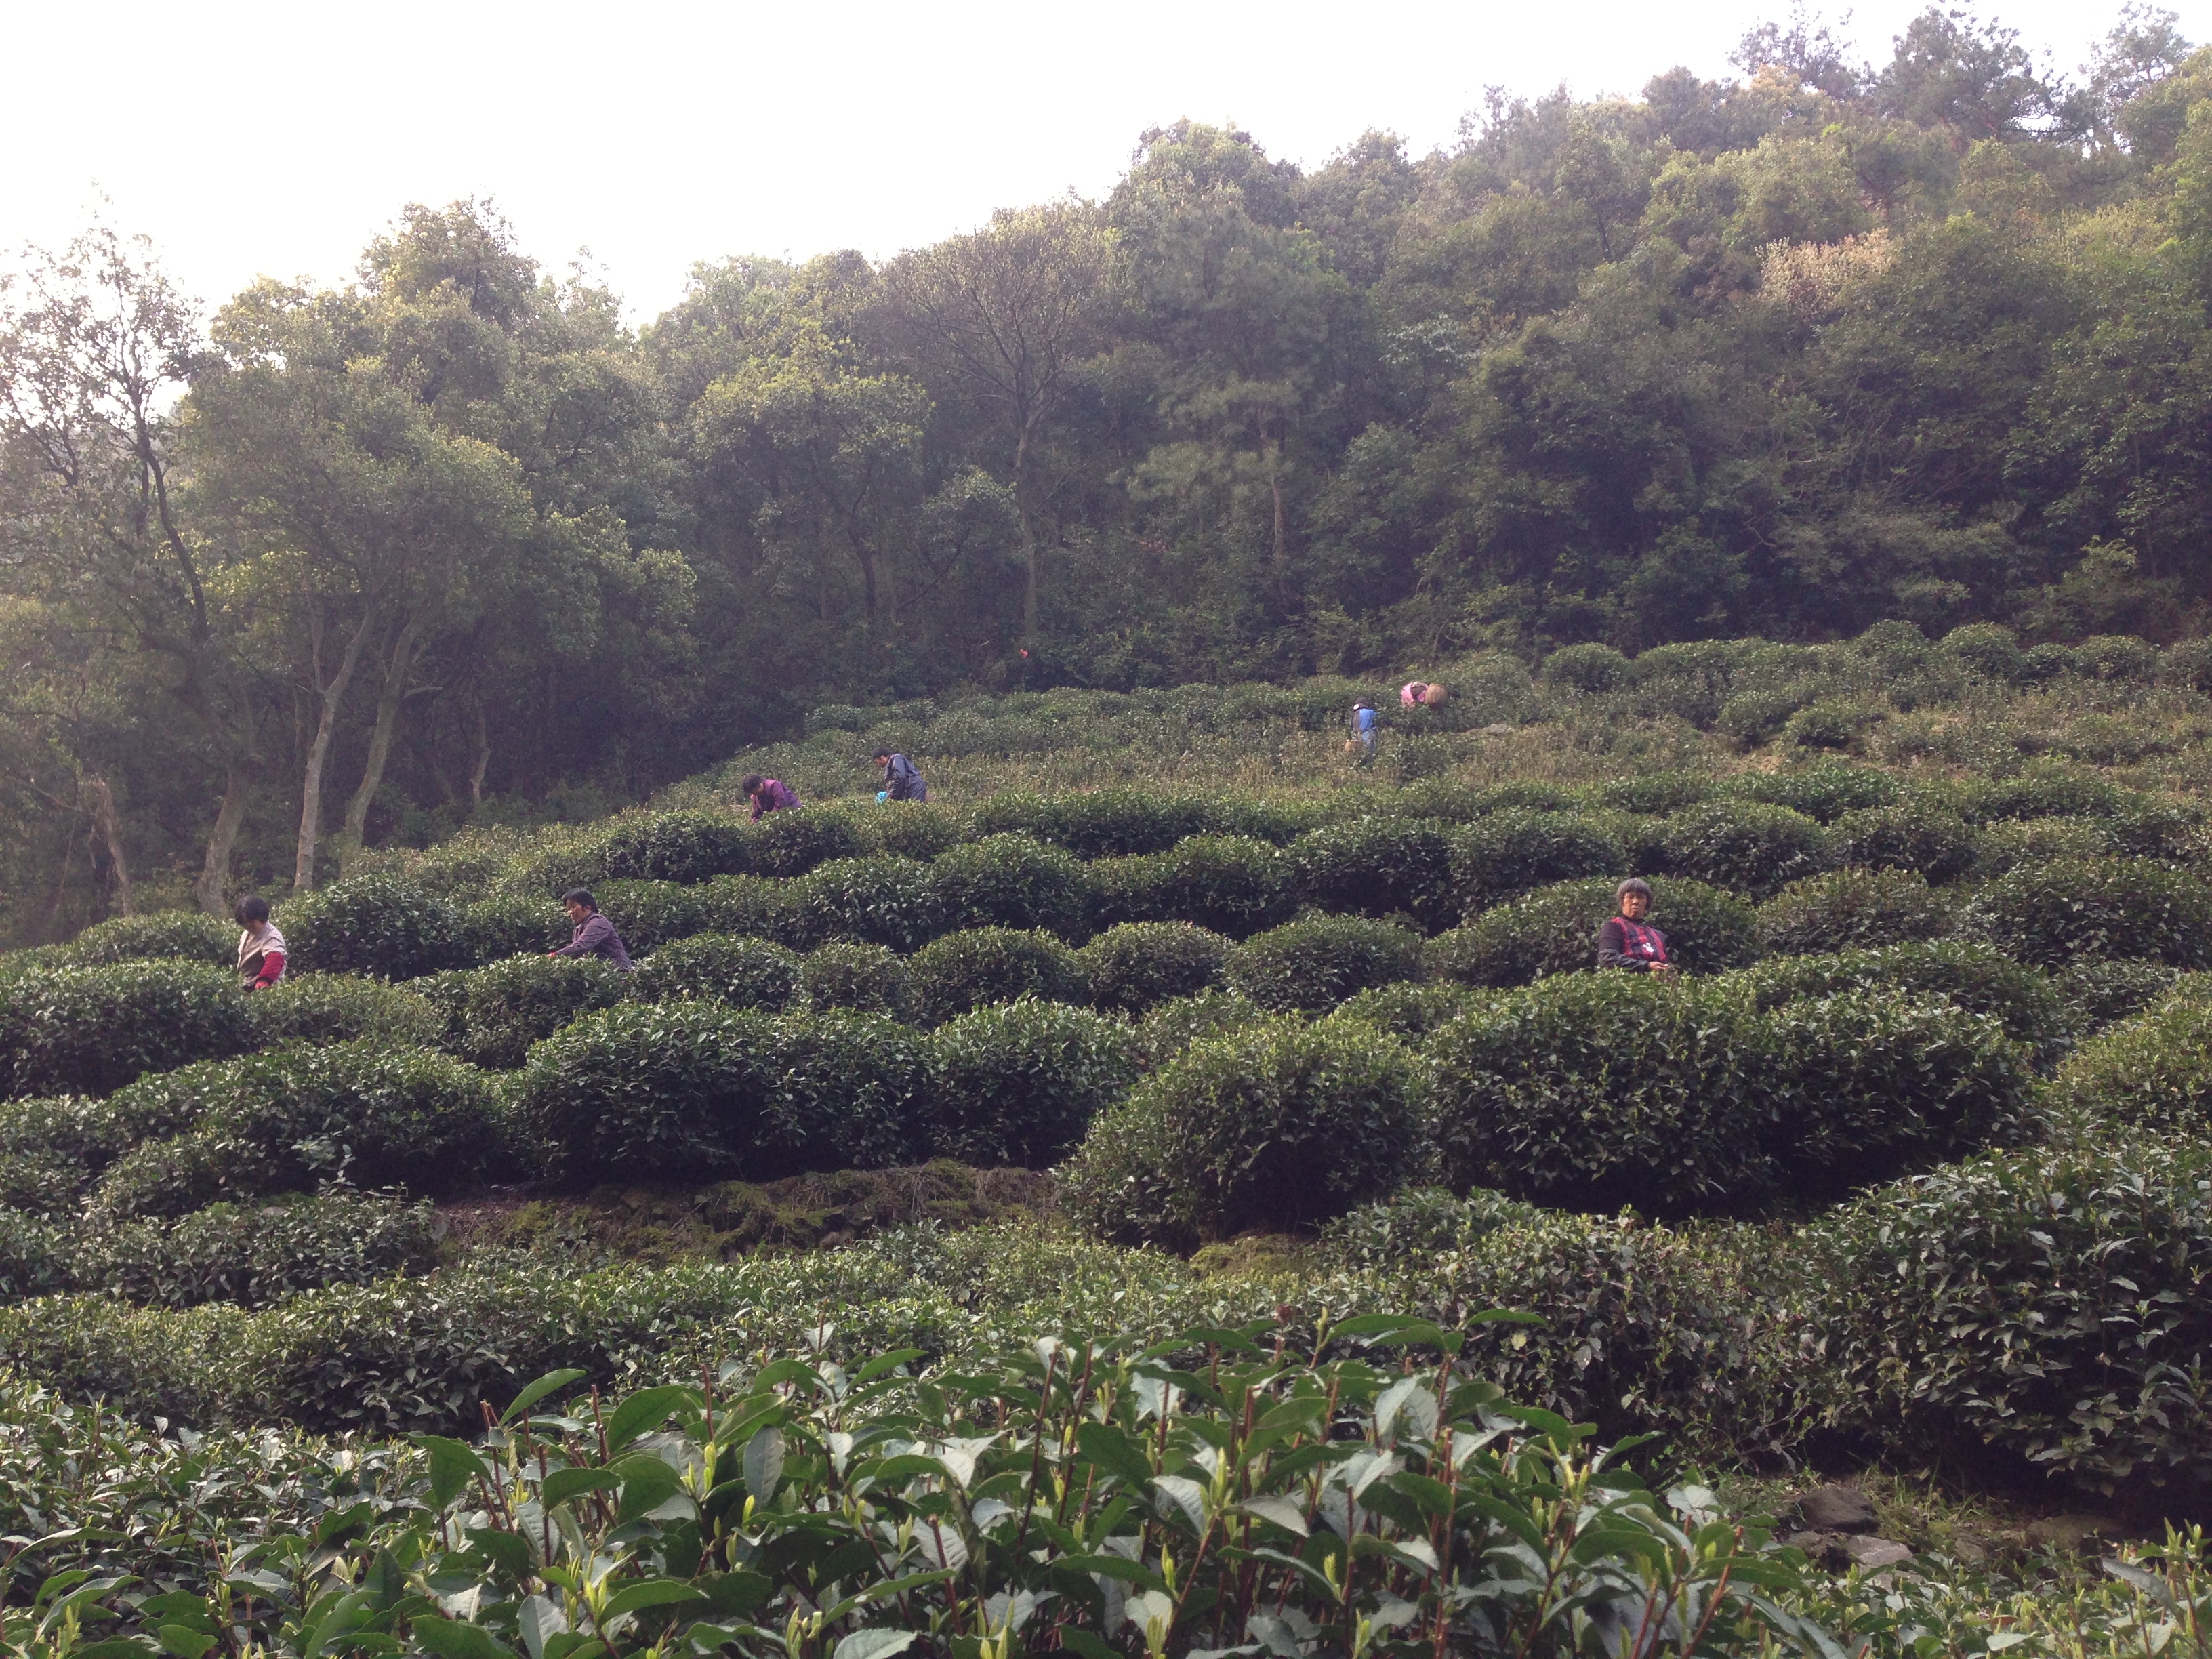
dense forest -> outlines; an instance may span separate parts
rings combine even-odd
[[[1995,620],[2033,641],[2202,632],[2212,574],[2212,52],[2193,53],[2168,15],[2131,9],[2077,74],[2049,73],[1998,23],[1931,8],[1872,65],[1803,15],[1747,35],[1728,81],[1671,70],[1632,99],[1488,98],[1452,147],[1420,157],[1374,131],[1311,173],[1270,158],[1255,136],[1188,121],[1146,133],[1109,198],[1030,207],[878,266],[856,253],[702,263],[678,307],[634,329],[611,293],[540,269],[489,202],[408,208],[337,291],[264,281],[204,313],[164,276],[155,252],[105,228],[29,261],[0,301],[0,931],[18,941],[63,936],[97,915],[327,880],[363,850],[492,822],[601,811],[797,726],[810,705],[1065,684],[1110,688],[1370,671],[1466,652],[1747,635],[1820,641],[1900,617],[1931,634]]]

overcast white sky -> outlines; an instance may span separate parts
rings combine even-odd
[[[1003,0],[799,5],[635,0],[628,5],[402,1],[368,7],[123,2],[97,8],[13,1],[1,10],[10,57],[0,88],[0,247],[65,240],[103,192],[120,228],[147,232],[190,290],[218,301],[261,273],[344,282],[363,243],[407,202],[492,195],[536,256],[558,269],[582,249],[641,318],[674,301],[693,262],[743,252],[800,255],[849,246],[879,257],[974,226],[996,207],[1110,189],[1143,128],[1181,117],[1237,121],[1276,154],[1315,165],[1370,126],[1397,131],[1419,151],[1447,142],[1489,83],[1533,94],[1564,81],[1577,93],[1629,92],[1677,62],[1715,76],[1746,27],[1787,8],[1765,0],[1543,5],[1411,0],[1007,3]],[[2011,0],[1984,8],[2068,68],[2112,24],[2118,6]],[[1922,0],[1863,0],[1845,33],[1877,62]],[[2212,35],[2212,0],[2175,4],[2192,40]]]

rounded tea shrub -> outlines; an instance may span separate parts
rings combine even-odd
[[[1166,850],[1185,837],[1221,829],[1222,801],[1206,794],[1127,787],[1117,787],[1042,798],[1012,798],[984,802],[976,813],[977,830],[987,836],[1006,830],[1024,830],[1066,848],[1085,860],[1149,854]]]
[[[1730,981],[1760,1009],[1774,1008],[1791,1001],[1893,990],[1923,1000],[1942,998],[1971,1012],[1995,1018],[2008,1037],[2029,1048],[2040,1061],[2050,1062],[2064,1051],[2070,1027],[2057,987],[2048,975],[1988,946],[1954,939],[1798,957],[1777,957],[1732,977]]]
[[[1613,690],[1626,683],[1630,674],[1630,660],[1615,648],[1595,642],[1566,646],[1548,654],[1543,660],[1539,672],[1544,680],[1587,692],[1600,693]]]
[[[1679,770],[1658,770],[1637,773],[1607,781],[1597,787],[1595,797],[1602,806],[1638,815],[1664,816],[1679,812],[1713,798],[1722,788],[1718,781],[1701,774]]]
[[[1086,933],[1091,904],[1090,883],[1083,865],[1069,852],[1024,834],[1000,834],[952,848],[941,854],[931,867],[949,928],[993,927],[1042,930],[1079,942]]]
[[[115,1107],[114,1100],[70,1096],[0,1101],[0,1206],[31,1214],[54,1215],[75,1212],[100,1175],[133,1139],[133,1127]]]
[[[471,978],[465,1010],[463,1045],[466,1057],[483,1066],[507,1070],[521,1065],[531,1046],[589,1011],[611,1006],[625,996],[627,976],[602,957],[514,957],[477,970]]]
[[[1452,833],[1450,859],[1458,902],[1470,913],[1528,890],[1564,881],[1625,873],[1634,868],[1620,821],[1582,813],[1506,810],[1492,813]]]
[[[736,1007],[780,1012],[799,992],[802,960],[796,953],[763,939],[705,933],[668,944],[638,964],[629,990],[640,1000],[655,1002],[686,998],[708,999]]]
[[[2023,866],[1983,885],[1961,912],[1960,932],[2038,964],[2061,966],[2081,957],[2148,958],[2191,969],[2212,964],[2212,888],[2199,879],[2148,860],[2060,860],[2046,865]]]
[[[1668,822],[1662,841],[1669,872],[1758,899],[1770,896],[1790,882],[1832,866],[1838,861],[1837,836],[1808,816],[1786,807],[1751,801],[1719,799],[1692,808]]]
[[[1228,957],[1224,975],[1226,988],[1267,1010],[1279,1012],[1328,1011],[1362,991],[1396,981],[1425,977],[1423,942],[1418,935],[1388,921],[1353,916],[1320,915],[1304,918],[1255,936],[1237,947]]]
[[[2066,1009],[2068,1029],[2076,1041],[2140,1013],[2164,1000],[2182,981],[2181,971],[2164,964],[2140,960],[2082,958],[2054,974],[2058,994]]]
[[[2008,779],[1972,779],[1954,792],[1960,816],[1972,824],[2039,817],[2117,816],[2124,811],[2128,799],[2125,793],[2091,769],[2069,765],[2044,763],[2030,765]]]
[[[1216,988],[1192,996],[1172,1000],[1153,1008],[1137,1026],[1137,1057],[1141,1066],[1148,1071],[1158,1069],[1197,1042],[1278,1018],[1243,996]]]
[[[1982,826],[1973,836],[1974,855],[1980,874],[1994,878],[2024,866],[2039,866],[2060,860],[2081,860],[2105,858],[2118,850],[2106,822],[2088,817],[2054,817],[1999,821]]]
[[[1430,969],[1438,976],[1475,986],[1513,987],[1550,975],[1595,968],[1597,928],[1615,913],[1616,881],[1602,878],[1543,888],[1521,899],[1485,911],[1473,921],[1429,942]],[[1654,878],[1654,905],[1649,920],[1666,935],[1671,958],[1686,973],[1709,973],[1743,965],[1759,955],[1755,910],[1741,898],[1698,882],[1672,878]]]
[[[2212,1462],[2212,1425],[2196,1375],[2212,1342],[2212,1153],[2203,1142],[2124,1135],[2114,1140],[2032,1146],[1943,1168],[1869,1194],[1811,1223],[1800,1235],[1805,1281],[1818,1292],[1810,1323],[1823,1334],[1828,1423],[1903,1451],[1988,1464],[1993,1452],[2040,1480],[2054,1474],[2110,1490],[2201,1492]]]
[[[807,1007],[817,1012],[842,1008],[904,1020],[912,1011],[909,977],[905,961],[886,946],[834,943],[818,947],[800,960],[801,987]]]
[[[394,1187],[431,1195],[465,1189],[493,1173],[501,1148],[495,1089],[485,1073],[443,1054],[368,1040],[319,1048],[293,1045],[194,1072],[195,1118],[178,1152],[187,1165],[201,1160],[214,1171],[222,1195],[235,1197],[307,1188],[341,1178],[359,1188]],[[94,1203],[108,1214],[179,1213],[204,1201],[197,1175],[179,1183],[146,1183],[144,1170],[127,1167],[119,1159],[99,1188]]]
[[[167,1071],[198,1060],[242,1054],[254,1043],[246,1000],[234,971],[210,965],[171,960],[129,962],[99,967],[42,969],[22,974],[0,987],[0,1052],[9,1065],[9,1093],[19,1096],[110,1093],[143,1073]]]
[[[750,1117],[754,1077],[750,1055],[764,1043],[770,1021],[764,1016],[696,1000],[648,1005],[623,1004],[584,1017],[532,1048],[511,1097],[526,1130],[545,1150],[548,1177],[559,1183],[667,1180],[693,1183],[735,1170]]]
[[[1965,625],[1952,630],[1942,641],[1942,647],[1978,674],[2008,683],[2020,678],[2024,654],[2013,630],[2000,624],[1984,623]]]
[[[605,872],[601,879],[645,879],[698,884],[717,875],[751,873],[754,838],[749,824],[737,816],[692,810],[629,815],[613,823],[599,838],[599,856]]]
[[[1899,804],[1845,812],[1835,821],[1844,864],[1866,868],[1915,872],[1930,883],[1949,882],[1973,869],[1977,857],[1975,837],[1962,819],[1947,809],[1923,801],[1905,801]]]
[[[932,1024],[947,1021],[975,1008],[1031,995],[1055,1001],[1078,1003],[1088,1000],[1079,962],[1066,945],[1047,933],[981,927],[950,934],[924,947],[908,960],[909,987],[920,1017]]]
[[[913,951],[948,930],[934,866],[887,854],[860,858],[842,858],[823,863],[794,885],[792,902],[799,936],[809,945],[836,941],[881,945],[902,952]]]
[[[288,899],[274,918],[289,948],[288,969],[303,971],[356,974],[402,981],[464,964],[460,915],[449,902],[396,877],[372,875],[354,878]]]
[[[1278,1018],[1198,1042],[1094,1120],[1087,1138],[1061,1171],[1060,1200],[1078,1222],[1108,1239],[1185,1250],[1254,1227],[1275,1231],[1312,1228],[1398,1190],[1419,1167],[1425,1144],[1423,1068],[1400,1045],[1356,1023],[1306,1025]]]
[[[372,1037],[405,1048],[440,1047],[447,1027],[442,1012],[411,986],[346,975],[289,972],[276,985],[248,996],[246,1008],[256,1048],[269,1048],[288,1041],[321,1045]]]
[[[1418,1049],[1430,1035],[1463,1015],[1488,1006],[1498,994],[1449,981],[1403,981],[1359,993],[1328,1016],[1332,1021],[1359,1021]]]
[[[927,1040],[927,1078],[921,1116],[931,1154],[982,1166],[1015,1165],[1042,1170],[1060,1161],[1081,1139],[1095,1115],[1122,1093],[1136,1078],[1133,1033],[1123,1024],[1081,1009],[1026,998],[1016,1002],[977,1009],[940,1027]]]
[[[1077,964],[1089,987],[1093,1006],[1138,1015],[1159,1003],[1202,992],[1218,981],[1233,943],[1223,936],[1194,924],[1173,922],[1121,923],[1098,935],[1076,952]]]
[[[737,1154],[738,1178],[757,1182],[813,1170],[880,1168],[901,1163],[916,1152],[915,1111],[927,1079],[921,1040],[910,1028],[881,1016],[834,1011],[789,1015],[767,1021],[750,1055],[745,1116],[724,1129]]]
[[[1446,925],[1456,916],[1449,827],[1440,821],[1368,816],[1352,822],[1316,830],[1299,837],[1288,850],[1294,891],[1305,903],[1328,912],[1375,917],[1404,915],[1431,928]]]
[[[831,807],[804,807],[769,813],[749,829],[753,870],[763,875],[786,878],[801,877],[827,861],[860,857],[865,851],[861,836],[852,816]]]
[[[53,954],[56,963],[78,966],[98,966],[129,960],[173,958],[229,967],[235,963],[239,927],[198,912],[174,910],[112,918],[89,927]]]
[[[724,924],[717,901],[718,884],[694,884],[651,881],[607,881],[592,889],[601,913],[612,923],[633,963],[672,940],[703,933],[738,931]],[[560,943],[566,945],[574,928],[565,930]],[[742,883],[746,878],[721,878]]]
[[[2212,1131],[2212,1006],[2186,998],[2163,1003],[2081,1043],[2060,1068],[2054,1081],[2061,1099],[2110,1121],[2142,1124],[2200,1139]]]
[[[1758,927],[1761,948],[1769,954],[1794,956],[1853,948],[1869,948],[1935,938],[1948,926],[1948,908],[1918,874],[1904,871],[1846,868],[1800,879],[1758,908]]]
[[[532,894],[505,893],[461,906],[456,933],[456,956],[468,966],[481,966],[522,954],[541,954],[568,944],[574,929],[559,902]]]
[[[1726,790],[1731,797],[1790,808],[1826,825],[1835,823],[1846,814],[1891,806],[1898,801],[1902,787],[1890,774],[1869,768],[1838,765],[1821,765],[1786,771],[1747,774],[1734,781]]]
[[[1285,920],[1295,905],[1293,866],[1284,852],[1263,841],[1243,836],[1210,835],[1188,837],[1163,853],[1103,860],[1091,866],[1098,921],[1104,926],[1133,921],[1189,922],[1237,939]]]

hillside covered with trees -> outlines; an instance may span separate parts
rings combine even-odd
[[[264,282],[203,312],[167,282],[153,252],[104,230],[37,262],[0,297],[0,929],[19,943],[63,938],[101,915],[320,884],[380,846],[425,844],[465,823],[591,815],[799,728],[805,709],[949,694],[1370,674],[1394,662],[1755,635],[1819,642],[1901,618],[1931,635],[1995,621],[2031,644],[2133,634],[2162,645],[2203,629],[2212,372],[2212,66],[2165,15],[2131,9],[2078,72],[2049,73],[1999,23],[1932,9],[1870,65],[1806,18],[1754,31],[1724,82],[1671,70],[1631,99],[1489,98],[1453,147],[1421,157],[1376,131],[1310,173],[1269,157],[1263,137],[1189,122],[1146,133],[1110,196],[1000,212],[986,227],[874,266],[858,254],[702,262],[675,309],[633,329],[611,293],[542,270],[489,203],[408,208],[339,291]]]

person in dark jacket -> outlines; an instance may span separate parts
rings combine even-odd
[[[884,769],[884,797],[889,800],[927,803],[928,797],[926,781],[910,760],[902,753],[884,751],[875,754],[874,762]]]
[[[1616,915],[1601,924],[1596,938],[1598,965],[1601,969],[1618,969],[1668,977],[1676,974],[1663,933],[1644,921],[1652,902],[1652,890],[1644,880],[1632,878],[1620,884],[1616,895]]]
[[[599,956],[610,961],[617,969],[626,973],[634,969],[632,963],[619,936],[611,921],[599,911],[592,892],[580,887],[563,895],[563,904],[574,928],[570,944],[548,953],[549,957],[573,957]]]
[[[795,809],[801,804],[793,792],[780,781],[752,774],[743,780],[742,787],[750,804],[750,819],[756,822],[770,811]]]

